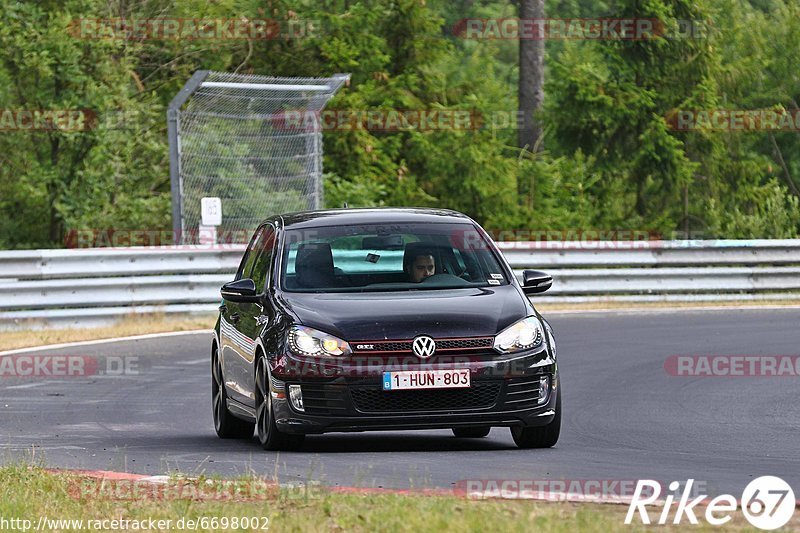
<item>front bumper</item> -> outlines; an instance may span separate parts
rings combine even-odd
[[[412,368],[381,367],[372,369],[371,375],[348,375],[347,371],[329,378],[272,375],[273,405],[277,427],[283,432],[307,434],[351,431],[448,428],[468,426],[539,426],[548,424],[554,419],[558,384],[556,363],[543,348],[530,354],[454,363],[451,368],[470,368],[471,387],[459,389],[431,389],[382,391],[381,371],[408,370]],[[288,385],[301,385],[304,411],[297,410],[288,399]],[[539,401],[539,380],[541,376],[549,376],[549,386],[543,403]],[[435,368],[442,369],[451,366],[442,362]]]

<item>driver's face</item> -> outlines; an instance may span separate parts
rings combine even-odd
[[[428,255],[429,256],[420,256],[416,257],[414,262],[411,266],[411,278],[413,282],[418,283],[435,274],[435,264],[432,256]]]

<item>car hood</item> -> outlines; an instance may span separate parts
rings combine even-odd
[[[358,340],[409,339],[422,334],[437,338],[485,336],[493,336],[516,321],[532,313],[532,306],[513,285],[505,285],[491,288],[470,288],[445,290],[351,293],[283,293],[282,300],[287,309],[296,316],[300,323],[332,334],[349,341]]]

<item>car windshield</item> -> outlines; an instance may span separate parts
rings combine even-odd
[[[425,223],[388,223],[384,224],[348,225],[287,230],[284,235],[283,257],[281,263],[281,287],[290,292],[348,292],[429,290],[495,286],[509,284],[491,246],[473,224]]]

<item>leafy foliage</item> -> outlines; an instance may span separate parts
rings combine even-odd
[[[454,30],[460,19],[515,17],[517,6],[508,0],[303,0],[145,0],[118,2],[91,0],[24,2],[0,0],[0,110],[90,109],[99,121],[86,131],[0,131],[0,241],[0,248],[59,247],[69,228],[169,229],[171,213],[165,113],[168,102],[196,69],[292,76],[325,76],[338,72],[352,72],[352,81],[327,107],[345,110],[463,110],[487,119],[482,127],[434,131],[378,131],[361,128],[324,133],[325,198],[329,206],[416,205],[460,209],[491,229],[647,229],[667,235],[681,231],[700,232],[707,238],[796,237],[800,228],[800,140],[796,132],[674,131],[665,119],[677,110],[752,109],[800,110],[800,76],[788,51],[800,49],[800,36],[793,26],[800,15],[800,6],[789,0],[694,2],[687,0],[551,0],[546,13],[553,18],[619,17],[660,19],[670,29],[681,20],[703,21],[712,29],[707,37],[595,41],[554,40],[546,42],[545,151],[534,154],[514,148],[516,133],[512,127],[493,127],[492,117],[516,114],[517,44],[514,40],[472,40],[459,38]],[[80,18],[155,18],[269,18],[281,21],[313,21],[315,31],[303,39],[240,40],[166,39],[128,40],[75,38],[68,28]],[[235,165],[219,169],[220,175],[242,170]],[[253,197],[253,210],[264,199]]]

